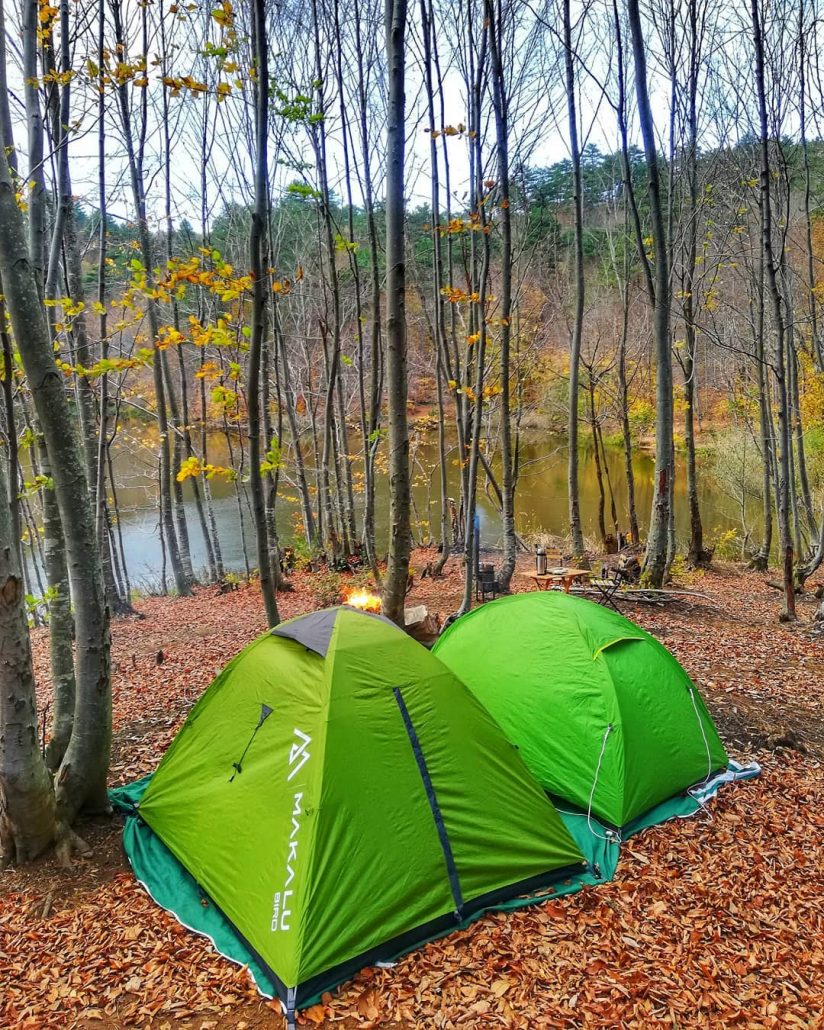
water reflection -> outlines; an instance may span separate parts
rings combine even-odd
[[[131,576],[136,581],[158,578],[162,560],[156,503],[156,452],[154,446],[127,434],[114,455],[124,546]],[[536,435],[522,443],[516,510],[518,531],[525,536],[539,530],[563,536],[567,533],[567,449],[561,440]],[[429,538],[429,524],[438,533],[440,497],[437,442],[434,434],[412,441],[415,535],[423,541]],[[235,484],[219,476],[210,481],[216,520],[226,569],[241,570],[245,567]],[[620,531],[628,531],[627,491],[622,450],[607,449],[605,485],[607,532],[612,531],[610,488],[614,497]],[[736,504],[703,475],[700,498],[707,535],[738,525]],[[580,465],[581,503],[585,535],[595,541],[598,536],[597,518],[598,488],[593,452],[583,448]],[[654,464],[649,454],[637,453],[634,458],[637,506],[642,532],[647,523],[652,502]],[[479,496],[482,541],[487,547],[500,545],[501,522],[494,503],[494,493],[481,472]],[[277,508],[278,531],[284,543],[292,538],[300,517],[296,492],[288,482],[283,482]],[[206,554],[192,498],[191,484],[186,483],[185,496],[193,563],[197,570],[206,566]],[[684,466],[679,461],[676,478],[676,527],[680,541],[689,533]],[[382,474],[377,481],[376,527],[380,545],[384,547],[388,528],[388,479]],[[232,464],[225,437],[217,433],[210,438],[209,462],[227,467]],[[251,512],[246,489],[241,485],[246,547],[251,565],[255,563]],[[457,454],[450,450],[448,476],[450,496],[459,496]],[[238,454],[237,442],[233,444],[234,457]]]

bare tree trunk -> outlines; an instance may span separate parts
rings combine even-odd
[[[568,425],[568,496],[573,555],[579,561],[583,558],[585,549],[580,515],[578,406],[579,400],[579,375],[585,296],[583,241],[583,194],[576,97],[576,83],[573,60],[571,14],[571,0],[563,0],[563,22],[568,120],[573,188],[575,265],[574,269],[575,305],[570,350]]]
[[[623,247],[623,279],[621,289],[622,321],[617,360],[617,372],[620,413],[623,443],[625,477],[627,485],[629,529],[632,543],[637,544],[639,540],[639,531],[635,493],[635,480],[632,459],[632,448],[631,429],[629,417],[629,392],[626,362],[629,320],[629,275],[627,249],[626,242]],[[628,198],[624,197],[624,233],[628,238]]]
[[[253,281],[252,318],[247,379],[247,406],[250,449],[250,471],[260,584],[269,627],[275,627],[279,621],[275,588],[272,580],[264,488],[261,469],[260,435],[261,431],[260,408],[261,389],[260,382],[261,356],[266,319],[266,296],[268,281],[264,259],[268,201],[268,118],[269,94],[268,49],[265,0],[255,0],[253,8],[253,59],[256,72],[256,119],[255,202],[252,214],[250,236],[250,265]]]
[[[590,427],[592,440],[599,498],[598,503],[598,526],[602,547],[606,547],[605,498],[604,483],[598,435],[595,395],[595,376],[594,367],[590,366],[586,369],[588,373],[587,391]]]
[[[504,23],[500,0],[485,0],[487,29],[489,33],[496,140],[501,241],[500,352],[501,395],[500,400],[502,474],[501,478],[502,504],[503,557],[497,576],[500,590],[508,593],[516,564],[517,544],[514,507],[515,503],[516,471],[514,465],[510,389],[511,367],[512,275],[513,271],[512,224],[509,157],[509,100],[502,53]],[[575,475],[575,511],[580,532],[577,490],[577,461]]]
[[[806,249],[806,269],[809,304],[812,352],[819,370],[824,372],[824,349],[819,333],[812,228],[811,205],[811,173],[806,126],[807,112],[806,88],[808,71],[807,38],[808,29],[805,23],[805,0],[799,0],[799,23],[798,38],[800,94],[799,99],[799,128],[804,170],[804,202]]]
[[[45,481],[41,496],[44,522],[44,564],[49,590],[49,635],[53,693],[53,731],[47,759],[50,770],[55,771],[63,759],[71,737],[74,715],[76,691],[73,645],[75,629],[71,605],[64,533],[54,489],[50,458],[43,438],[35,427],[40,466]],[[48,321],[51,341],[57,338],[56,322],[60,258],[67,215],[72,202],[69,178],[67,125],[69,117],[68,84],[59,95],[53,59],[54,49],[50,46],[43,51],[48,69],[53,76],[47,92],[51,117],[52,137],[57,167],[57,204],[44,283],[34,282],[48,304]],[[35,245],[31,227],[46,222],[45,209],[46,194],[34,188],[29,209],[30,246]],[[42,152],[42,139],[35,145],[34,134],[39,126],[42,135],[43,124],[33,114],[31,105],[39,105],[39,93],[26,89],[27,117],[35,123],[29,127],[29,143]],[[64,65],[68,64],[68,47],[61,44],[69,38],[67,0],[60,1],[61,49]],[[32,182],[43,174],[41,169],[29,168]],[[36,275],[36,255],[30,252]]]
[[[54,794],[50,776],[40,754],[35,686],[24,600],[25,595],[18,546],[8,505],[0,502],[0,653],[3,657],[0,663],[0,871],[11,862],[22,864],[35,858],[49,847],[54,840],[56,829]],[[0,450],[0,497],[6,498],[8,489],[5,472],[5,458]]]
[[[81,808],[96,810],[108,808],[106,786],[111,740],[111,693],[108,613],[105,606],[98,545],[82,455],[75,434],[60,372],[56,368],[51,340],[26,247],[25,231],[4,151],[0,157],[0,223],[5,227],[0,236],[0,268],[9,314],[49,454],[57,502],[65,536],[75,616],[77,642],[75,727],[55,783],[60,821],[70,823]]]
[[[762,464],[762,491],[763,539],[758,552],[751,558],[750,567],[764,572],[768,567],[772,548],[773,524],[772,478],[773,474],[772,417],[768,394],[769,388],[765,355],[765,301],[764,290],[765,266],[762,231],[760,235],[760,251],[757,278],[753,285],[753,297],[750,302],[750,308],[755,307],[753,322],[754,336],[754,351],[758,388],[759,420],[759,433]],[[759,208],[759,218],[763,220],[763,208]]]
[[[627,9],[632,39],[639,121],[644,144],[654,256],[654,294],[651,298],[654,318],[656,370],[656,464],[653,502],[648,540],[644,563],[644,578],[651,587],[662,588],[667,570],[668,538],[670,509],[673,441],[673,400],[670,325],[670,293],[668,252],[661,194],[655,133],[648,89],[645,45],[638,0],[628,0]]]
[[[371,303],[369,401],[367,407],[365,461],[365,489],[363,523],[363,537],[368,560],[376,581],[380,582],[375,536],[375,458],[379,444],[383,367],[378,229],[375,214],[373,183],[370,158],[367,112],[367,100],[359,0],[355,0],[354,8],[361,145],[362,189],[366,214],[370,255]]]
[[[98,70],[98,201],[100,220],[98,232],[97,285],[99,352],[103,369],[99,378],[98,407],[98,421],[95,461],[96,467],[93,482],[97,538],[103,565],[107,602],[113,615],[133,611],[128,593],[122,596],[115,582],[114,568],[117,564],[116,551],[112,548],[107,505],[107,474],[109,462],[109,376],[105,366],[109,354],[107,298],[108,199],[106,181],[106,141],[105,34],[105,0],[100,0],[98,12],[97,56]]]
[[[468,409],[471,415],[468,434],[469,466],[466,487],[466,505],[464,513],[464,592],[458,615],[464,614],[471,609],[480,547],[480,524],[476,517],[478,466],[485,460],[480,447],[483,411],[483,393],[488,332],[486,313],[490,264],[490,250],[481,149],[481,109],[482,85],[486,67],[486,32],[479,40],[480,49],[476,57],[472,25],[471,0],[467,4],[467,48],[470,60],[467,74],[470,97],[468,118],[472,143],[470,153],[470,192],[473,214],[480,226],[480,233],[471,233],[469,279],[476,297],[470,308],[470,329],[477,341],[465,357],[464,372],[468,380],[474,369],[474,377]],[[475,240],[480,234],[482,246],[480,268],[477,261]]]
[[[33,273],[41,295],[44,287],[47,258],[46,215],[46,191],[44,171],[43,122],[38,89],[39,75],[37,54],[38,46],[39,6],[37,0],[25,0],[22,4],[22,27],[23,43],[22,66],[28,135],[27,154],[28,160],[30,189],[28,219],[28,247],[31,257]]]
[[[682,363],[685,387],[685,443],[687,459],[687,486],[690,523],[690,536],[687,559],[690,564],[696,566],[706,562],[707,556],[703,544],[703,529],[698,494],[695,429],[695,409],[697,396],[696,369],[697,339],[695,321],[695,273],[697,265],[698,216],[698,122],[697,99],[699,70],[701,61],[697,0],[688,0],[689,38],[689,59],[686,169],[688,192],[688,205],[686,215],[686,241],[681,293],[683,297],[682,309],[685,335],[685,354]]]
[[[160,324],[157,300],[152,295],[155,288],[152,243],[148,225],[143,164],[143,139],[138,150],[134,148],[129,83],[125,80],[116,86],[138,231],[138,237],[147,293],[146,307],[152,343],[154,347],[153,376],[159,436],[159,498],[162,530],[164,534],[176,589],[180,595],[188,595],[192,589],[184,570],[175,528],[171,485],[172,469],[164,367],[164,352],[158,347]],[[111,6],[117,44],[126,48],[120,0],[114,0]],[[141,12],[143,24],[143,52],[148,51],[145,7]]]
[[[767,283],[771,301],[775,339],[775,361],[773,367],[778,393],[779,450],[777,508],[780,550],[784,565],[784,605],[780,619],[787,621],[795,620],[795,598],[793,576],[793,550],[790,535],[789,509],[791,433],[790,429],[785,362],[785,324],[778,278],[778,269],[773,247],[772,220],[771,178],[764,64],[764,48],[759,0],[751,0],[751,5],[756,85],[759,116],[761,169],[760,175],[763,251]]]
[[[405,303],[404,200],[405,116],[405,52],[407,12],[407,0],[386,0],[386,50],[388,69],[388,105],[386,135],[387,172],[386,183],[386,281],[387,391],[389,422],[389,449],[390,533],[387,571],[383,586],[383,610],[385,615],[400,625],[404,623],[404,600],[407,586],[411,543],[409,447],[407,412],[407,349]]]
[[[11,340],[7,329],[5,304],[2,298],[2,280],[0,277],[0,343],[3,355],[3,391],[5,414],[5,428],[8,459],[7,497],[10,513],[12,538],[18,553],[18,560],[21,567],[23,562],[22,549],[22,534],[19,498],[20,491],[18,470],[19,458],[19,449],[17,429],[14,412],[14,364]],[[0,112],[4,105],[0,104]]]
[[[434,19],[429,0],[420,0],[420,8],[423,43],[424,74],[430,130],[429,135],[431,199],[432,283],[433,322],[432,327],[436,356],[436,390],[438,409],[438,440],[440,503],[440,556],[432,568],[432,576],[436,578],[442,575],[453,545],[449,505],[444,394],[444,386],[450,377],[447,371],[449,361],[443,297],[444,280],[440,194],[440,181],[432,70],[434,34]]]
[[[49,632],[53,706],[51,738],[46,751],[46,762],[52,773],[58,769],[69,744],[73,728],[76,697],[76,687],[73,644],[74,619],[72,614],[66,551],[58,507],[53,486],[45,484],[42,494],[45,547],[45,567],[49,588]],[[43,474],[52,481],[49,457],[41,437],[40,467]]]
[[[317,541],[317,532],[309,488],[303,452],[292,384],[289,358],[285,351],[285,342],[280,334],[278,352],[281,365],[287,418],[294,451],[295,469],[305,535],[308,545],[313,546]]]

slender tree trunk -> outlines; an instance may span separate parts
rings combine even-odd
[[[42,491],[45,549],[45,567],[49,588],[48,610],[49,618],[50,659],[53,701],[51,738],[46,751],[46,761],[50,771],[55,772],[63,759],[72,734],[76,696],[76,688],[73,645],[74,619],[72,614],[66,551],[58,507],[53,486],[47,484]],[[51,479],[51,469],[48,454],[41,438],[40,468],[43,474]]]
[[[773,499],[772,481],[773,477],[772,416],[769,401],[769,389],[765,351],[765,295],[764,291],[765,267],[762,230],[760,237],[760,249],[757,279],[753,285],[754,300],[750,302],[751,310],[754,305],[754,350],[758,390],[760,447],[762,462],[762,491],[763,537],[760,549],[753,557],[750,564],[752,568],[765,572],[768,567],[772,548],[773,526]],[[759,218],[763,220],[763,208],[759,209]]]
[[[784,567],[784,606],[781,613],[782,621],[795,620],[795,599],[793,575],[793,548],[791,543],[789,513],[791,433],[790,429],[785,362],[785,324],[776,258],[773,247],[771,181],[764,61],[764,48],[759,0],[751,0],[752,23],[760,136],[760,195],[761,201],[763,250],[767,284],[771,302],[775,340],[775,359],[773,368],[777,387],[779,437],[777,509],[779,532],[779,545]]]
[[[272,628],[279,623],[275,586],[272,580],[264,488],[261,469],[260,368],[266,317],[266,294],[269,279],[265,267],[265,232],[267,221],[268,181],[268,117],[269,95],[268,52],[265,0],[253,0],[253,57],[256,70],[256,118],[255,205],[252,213],[250,237],[250,267],[253,279],[252,319],[248,366],[247,405],[250,448],[250,473],[260,582],[268,624]]]
[[[655,132],[649,97],[646,64],[646,52],[638,0],[628,0],[627,8],[632,40],[639,121],[644,145],[654,257],[654,294],[651,299],[654,319],[656,374],[656,463],[653,502],[648,540],[644,563],[644,578],[651,587],[662,588],[667,568],[673,441],[673,400],[670,325],[670,291],[667,242],[663,213]],[[646,258],[642,243],[641,259]]]
[[[436,361],[436,390],[438,409],[438,439],[440,502],[440,556],[432,568],[433,578],[441,576],[453,545],[449,504],[444,394],[444,387],[450,378],[447,370],[449,361],[443,296],[444,280],[442,234],[440,203],[440,181],[432,70],[434,35],[434,17],[428,0],[420,0],[420,7],[423,43],[424,72],[430,130],[429,135],[431,199],[432,287],[433,322],[432,327]]]
[[[30,192],[28,208],[28,248],[32,263],[32,269],[41,295],[44,288],[47,261],[46,192],[44,169],[43,122],[38,89],[39,76],[38,61],[38,43],[39,7],[38,0],[22,0],[22,29],[23,43],[22,66],[28,135],[27,152],[29,172]]]
[[[147,296],[146,308],[150,333],[155,352],[153,364],[153,377],[159,436],[159,498],[161,522],[176,588],[180,595],[189,595],[191,586],[184,570],[175,528],[172,494],[172,462],[164,369],[164,352],[159,348],[160,322],[157,300],[151,296],[156,286],[153,265],[153,251],[147,216],[142,143],[138,152],[134,148],[129,84],[125,80],[117,89],[128,166]],[[120,0],[114,0],[111,6],[117,44],[126,48]],[[144,54],[147,49],[145,19],[146,13],[144,8],[142,12],[144,27]]]
[[[21,520],[19,498],[20,488],[18,471],[19,459],[19,449],[17,429],[14,411],[14,362],[11,341],[7,328],[5,303],[2,299],[2,281],[0,277],[0,344],[3,356],[3,391],[5,414],[5,426],[8,466],[7,486],[8,490],[7,498],[10,512],[12,538],[18,553],[18,562],[21,568],[23,561]],[[4,106],[0,104],[0,112]]]
[[[629,393],[626,363],[629,321],[629,274],[627,250],[628,234],[628,199],[624,197],[624,229],[626,240],[623,247],[623,279],[621,291],[622,321],[617,360],[617,373],[623,445],[625,478],[627,484],[628,512],[630,536],[633,544],[637,545],[639,541],[639,530],[636,505],[631,432],[629,413]]]
[[[573,189],[574,223],[574,277],[575,303],[570,350],[568,426],[568,491],[570,526],[574,559],[580,561],[584,556],[585,548],[581,523],[579,483],[579,435],[578,430],[579,372],[584,313],[585,293],[583,244],[583,196],[576,96],[576,83],[573,59],[571,15],[571,0],[563,0],[563,22],[567,104]]]
[[[504,20],[500,0],[485,0],[491,62],[493,103],[495,120],[501,243],[500,346],[500,373],[501,463],[503,557],[497,576],[501,592],[508,593],[516,565],[517,545],[514,508],[515,502],[516,472],[513,459],[512,420],[510,389],[511,371],[511,343],[513,258],[509,152],[509,100],[502,53]],[[577,469],[576,465],[575,485],[577,494]]]
[[[685,389],[685,437],[688,504],[690,521],[690,536],[687,559],[692,566],[703,564],[707,557],[703,543],[703,530],[698,493],[695,429],[695,413],[697,394],[696,374],[697,339],[695,321],[695,273],[697,265],[698,213],[698,120],[697,101],[700,54],[698,18],[698,0],[689,0],[688,15],[690,28],[689,49],[688,114],[686,168],[688,184],[688,205],[686,215],[686,228],[687,238],[685,247],[682,295],[684,299],[682,306],[685,336],[685,354],[683,362]]]
[[[386,0],[386,50],[388,69],[388,100],[386,138],[387,173],[386,182],[386,282],[387,392],[389,420],[389,449],[390,533],[387,571],[383,586],[383,610],[385,615],[402,626],[404,622],[404,602],[408,580],[411,543],[409,445],[407,414],[407,349],[405,303],[404,209],[405,107],[405,57],[407,0]]]
[[[808,28],[805,24],[805,0],[799,0],[799,21],[798,40],[799,62],[799,128],[804,170],[804,202],[806,249],[806,266],[810,319],[811,343],[812,351],[818,370],[824,372],[824,347],[819,335],[818,312],[812,231],[811,202],[812,193],[811,172],[807,134],[807,100],[806,96],[808,68],[807,39]]]
[[[363,523],[363,537],[369,563],[376,581],[380,584],[375,535],[375,459],[380,441],[380,426],[383,367],[378,228],[375,213],[373,180],[372,176],[366,83],[359,0],[354,3],[361,150],[362,180],[369,244],[371,301],[369,401],[366,428],[368,446],[365,450],[365,489]]]
[[[797,481],[800,488],[800,498],[797,497],[796,504],[803,504],[804,513],[812,538],[818,536],[818,527],[815,515],[807,463],[801,408],[798,355],[795,343],[795,330],[789,325],[787,335],[787,362],[790,414],[793,435],[795,444],[796,466],[791,482]],[[800,558],[800,542],[797,551]]]
[[[468,409],[471,419],[466,437],[469,441],[468,470],[464,516],[464,593],[458,614],[462,615],[471,609],[480,547],[480,525],[476,518],[478,467],[485,459],[481,451],[481,438],[483,414],[483,393],[488,332],[486,315],[490,266],[490,249],[481,148],[481,110],[482,86],[486,65],[486,32],[481,38],[476,61],[472,22],[471,3],[467,3],[467,48],[470,60],[467,75],[471,98],[469,108],[469,123],[472,142],[470,152],[470,191],[474,216],[480,227],[480,232],[473,232],[470,240],[469,280],[477,297],[470,306],[470,331],[477,341],[465,355],[464,373],[468,379],[475,371]],[[476,239],[480,235],[482,247],[479,268],[476,253]]]
[[[595,397],[595,375],[593,367],[588,367],[587,391],[590,427],[592,440],[599,498],[598,503],[598,526],[602,547],[606,547],[605,498],[604,483],[597,427],[597,419]]]

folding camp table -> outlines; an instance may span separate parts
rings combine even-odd
[[[549,569],[546,574],[529,574],[534,581],[538,590],[545,590],[562,588],[565,593],[569,593],[572,586],[577,581],[587,580],[591,574],[588,570],[584,570],[566,567],[562,568]]]

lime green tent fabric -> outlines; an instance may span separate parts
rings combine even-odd
[[[541,789],[486,710],[435,657],[387,620],[342,607],[290,621],[253,643],[225,668],[194,707],[138,803],[137,813],[202,888],[270,976],[280,996],[292,1009],[364,966],[446,931],[496,902],[582,870],[585,859]]]
[[[558,592],[534,592],[505,597],[475,609],[448,628],[433,651],[461,679],[491,713],[548,792],[598,816],[606,825],[623,828],[658,804],[727,767],[728,758],[699,692],[674,657],[653,637],[616,612],[582,598]]]

